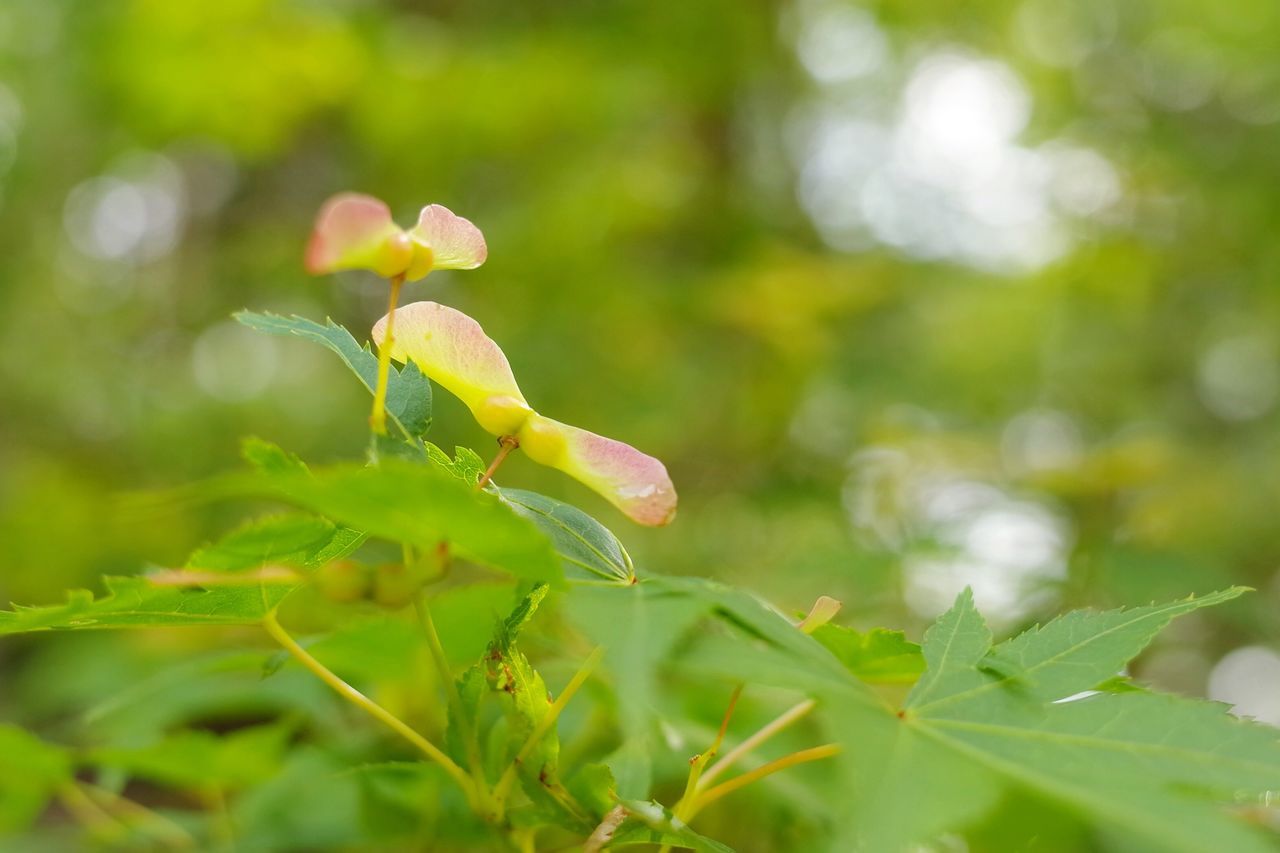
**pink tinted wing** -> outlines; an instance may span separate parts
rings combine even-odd
[[[396,310],[391,356],[398,361],[413,360],[426,376],[458,397],[475,413],[491,398],[512,398],[521,405],[527,407],[505,354],[474,319],[452,308],[434,302],[424,301],[402,306]],[[383,345],[387,320],[384,316],[372,329],[372,338],[379,347]]]
[[[306,269],[313,274],[323,274],[358,264],[360,259],[375,249],[395,228],[390,211],[386,204],[371,196],[353,193],[342,193],[328,199],[319,212],[306,254]]]
[[[411,238],[431,249],[433,257],[432,269],[473,269],[483,264],[487,257],[487,246],[482,232],[469,220],[458,216],[442,205],[435,204],[422,208],[418,224],[410,231]]]
[[[552,465],[577,479],[606,498],[631,519],[643,525],[660,526],[669,523],[675,516],[677,504],[676,492],[663,462],[625,443],[543,418],[542,424],[554,424],[564,440],[564,452]]]

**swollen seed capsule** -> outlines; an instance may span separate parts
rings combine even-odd
[[[368,595],[371,584],[370,574],[367,567],[350,560],[338,560],[324,565],[316,572],[315,579],[316,587],[326,599],[340,603],[349,603],[361,600]]]
[[[377,604],[390,609],[399,609],[410,604],[422,586],[422,578],[419,572],[413,571],[399,563],[381,564],[375,569],[373,599]]]
[[[517,434],[533,413],[524,401],[516,397],[504,395],[494,395],[483,400],[473,411],[479,425],[492,435],[505,436]]]
[[[518,435],[521,447],[529,458],[540,464],[555,466],[563,457],[567,446],[562,425],[550,419],[540,416],[535,413],[525,421]]]

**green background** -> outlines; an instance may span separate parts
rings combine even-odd
[[[530,401],[547,415],[630,442],[666,461],[682,499],[671,527],[641,531],[579,485],[516,457],[499,480],[581,504],[620,534],[642,570],[715,576],[759,591],[787,610],[803,610],[821,593],[843,600],[848,623],[921,629],[967,583],[1000,633],[1071,607],[1135,604],[1246,583],[1256,594],[1181,622],[1135,667],[1141,680],[1203,696],[1220,659],[1240,647],[1274,646],[1280,617],[1280,431],[1280,6],[1263,0],[1109,3],[705,2],[64,2],[8,0],[0,16],[0,600],[42,604],[109,575],[174,564],[241,514],[243,507],[196,507],[144,526],[113,518],[114,493],[183,483],[237,464],[238,437],[256,433],[316,462],[361,454],[366,440],[367,395],[326,352],[254,333],[228,320],[241,307],[334,318],[360,337],[383,312],[384,287],[361,273],[309,279],[300,262],[315,210],[330,193],[354,189],[383,197],[407,226],[424,203],[443,203],[483,228],[491,259],[476,272],[439,273],[406,288],[406,300],[436,299],[473,315],[503,346]],[[46,726],[91,691],[95,663],[145,640],[98,636],[85,654],[42,638],[0,644],[0,717]],[[1216,672],[1215,694],[1279,721],[1278,657],[1256,649]],[[494,449],[459,403],[437,393],[435,442]],[[223,634],[192,632],[167,654],[200,652],[225,641]]]

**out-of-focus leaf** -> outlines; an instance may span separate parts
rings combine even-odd
[[[256,469],[266,472],[300,471],[304,472],[308,470],[307,466],[300,457],[287,451],[273,443],[254,436],[249,436],[241,440],[241,457]]]
[[[515,595],[515,584],[509,583],[480,583],[448,588],[432,597],[430,605],[434,622],[449,661],[454,666],[470,664],[479,659],[486,649],[493,636],[493,627],[503,614],[510,611]]]
[[[812,636],[830,651],[860,680],[873,683],[907,683],[915,681],[924,671],[924,660],[919,646],[906,640],[903,632],[877,628],[864,633],[846,627],[824,624],[812,631]]]
[[[360,823],[360,794],[358,782],[341,760],[316,747],[304,746],[287,753],[279,772],[263,782],[239,793],[230,803],[232,817],[241,839],[252,839],[256,850],[310,849],[314,850],[356,845],[364,841]]]
[[[179,731],[151,745],[134,748],[107,747],[90,750],[83,758],[88,763],[123,771],[129,776],[176,788],[199,791],[215,788],[238,789],[267,780],[277,773],[291,733],[287,726],[273,724],[241,730],[221,737],[205,731]]]
[[[218,585],[205,588],[159,585],[143,577],[106,577],[104,581],[108,595],[97,599],[87,590],[72,591],[64,604],[36,607],[17,606],[14,610],[0,612],[0,635],[55,629],[71,630],[206,625],[255,624],[297,586],[297,581],[263,582],[250,585]]]
[[[422,653],[420,630],[409,620],[388,615],[384,611],[376,614],[347,620],[334,630],[317,638],[306,646],[307,650],[330,669],[357,683],[391,680],[414,671]]]
[[[520,517],[494,495],[474,490],[454,477],[433,467],[388,458],[378,467],[339,465],[304,474],[300,472],[261,473],[215,480],[210,490],[222,495],[244,494],[278,498],[375,536],[429,550],[446,541],[459,556],[532,580],[560,583],[563,578],[558,558],[545,536],[529,521]]]
[[[286,317],[274,314],[240,311],[234,315],[239,322],[253,329],[278,336],[293,336],[321,344],[337,354],[371,392],[377,388],[378,360],[367,344],[361,347],[346,329],[330,320],[323,325],[299,316]],[[413,363],[401,368],[391,367],[388,381],[386,404],[387,414],[399,425],[405,436],[410,438],[426,435],[431,425],[432,394],[430,382]]]
[[[440,813],[450,805],[449,795],[456,797],[459,811],[465,808],[453,782],[444,775],[436,765],[419,761],[385,761],[353,768],[345,774],[356,781],[360,796],[361,825],[369,839],[385,845],[398,840],[393,849],[410,849],[421,844],[424,837],[440,837],[439,821],[448,820],[447,837],[455,838],[467,822],[460,813],[444,816]]]
[[[709,580],[653,576],[632,585],[577,587],[566,602],[572,619],[589,637],[606,648],[605,662],[616,676],[613,680],[624,743],[606,759],[617,778],[617,789],[623,797],[638,799],[650,796],[652,758],[663,742],[658,732],[657,702],[661,667],[682,660],[694,676],[779,684],[811,693],[822,685],[836,685],[851,692],[846,701],[877,703],[870,690],[851,681],[845,668],[816,640],[798,630],[787,618],[752,595]],[[725,633],[722,643],[709,651],[698,647],[693,658],[675,653],[694,632],[698,625],[697,637]]]
[[[72,778],[72,761],[64,749],[45,742],[20,728],[10,725],[0,725],[0,833],[13,833],[25,829],[37,818],[59,787]]]
[[[310,569],[351,554],[365,540],[365,534],[348,528],[339,527],[325,519],[305,514],[284,514],[249,521],[212,544],[198,549],[187,560],[186,567],[222,571],[236,571],[260,567],[268,563]]]
[[[636,577],[631,558],[616,536],[606,527],[584,512],[570,505],[534,492],[516,489],[498,489],[499,494],[517,513],[531,521],[550,538],[553,545],[561,557],[568,577],[602,578],[628,584]]]
[[[587,764],[578,769],[568,781],[567,786],[577,801],[589,809],[595,818],[602,819],[617,803],[616,785],[612,772],[608,766],[603,764]]]

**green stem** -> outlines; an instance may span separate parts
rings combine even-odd
[[[84,793],[74,781],[70,781],[58,788],[57,794],[60,802],[76,821],[82,824],[93,836],[104,842],[111,843],[128,834],[127,826]]]
[[[705,788],[717,777],[734,764],[737,760],[812,711],[816,704],[813,700],[807,700],[792,707],[764,726],[733,749],[726,753],[722,759],[709,768],[700,781],[698,787]]]
[[[726,734],[728,725],[744,687],[741,683],[734,690],[722,719],[716,738],[710,748],[690,760],[690,771],[685,791],[680,800],[673,809],[673,814],[678,818],[687,820],[686,812],[693,806],[704,770],[718,752]]]
[[[378,373],[370,424],[372,430],[379,435],[386,435],[386,400],[389,377],[395,314],[401,287],[404,281],[404,275],[399,275],[390,279],[390,288],[389,307],[384,339],[379,347]]]
[[[547,714],[538,721],[530,735],[502,776],[494,789],[494,798],[497,803],[502,804],[515,780],[519,768],[546,734],[554,727],[559,716],[567,704],[584,683],[601,660],[604,651],[602,647],[597,647],[582,664],[561,693],[552,704]]]
[[[189,849],[196,846],[195,838],[179,824],[137,803],[109,790],[84,781],[80,781],[74,784],[92,801],[104,811],[122,823],[129,826],[136,825],[158,842],[175,849]]]
[[[687,812],[686,822],[693,819],[703,808],[722,797],[757,780],[787,768],[800,764],[835,756],[842,750],[838,744],[827,744],[796,752],[775,760],[723,783],[700,792]]]
[[[425,593],[421,593],[414,599],[414,608],[426,639],[437,672],[444,685],[452,718],[459,725],[467,750],[467,756],[472,778],[478,794],[482,793],[486,785],[483,774],[483,768],[478,739],[464,708],[461,696],[452,675],[445,652],[432,617]]]
[[[269,634],[300,663],[328,685],[344,699],[364,711],[390,728],[413,745],[429,759],[440,765],[466,793],[474,805],[477,793],[470,777],[440,749],[396,716],[347,683],[313,657],[294,640],[279,624],[274,609],[264,617],[263,624]]]

